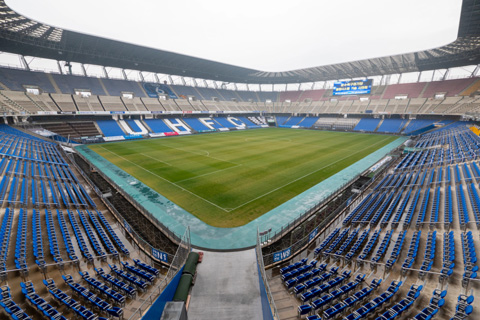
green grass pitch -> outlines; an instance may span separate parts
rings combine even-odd
[[[153,139],[93,145],[90,148],[114,164],[208,224],[218,227],[235,227],[243,225],[251,221],[389,143],[395,140],[395,136],[279,128],[262,129]]]

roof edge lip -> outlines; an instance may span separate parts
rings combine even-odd
[[[380,75],[441,69],[468,64],[480,64],[480,46],[478,39],[473,46],[462,45],[461,41],[470,37],[480,39],[480,30],[476,26],[478,18],[472,19],[471,14],[476,7],[480,8],[480,4],[469,0],[463,0],[460,12],[459,28],[456,39],[442,46],[425,50],[345,62],[284,71],[265,71],[247,68],[188,55],[102,37],[65,29],[41,22],[21,14],[7,4],[8,0],[0,0],[8,10],[30,21],[61,30],[64,34],[58,43],[48,38],[32,41],[32,35],[10,30],[0,25],[0,31],[8,35],[0,38],[3,48],[7,52],[30,55],[38,50],[41,58],[60,60],[128,69],[224,82],[255,84],[280,84],[314,82],[367,77]],[[58,47],[52,46],[54,42],[59,44],[68,55],[62,55]],[[109,51],[104,48],[107,42],[116,47]],[[78,47],[72,40],[86,40]]]
[[[11,6],[7,2],[10,0],[0,0],[0,3],[4,2],[7,6],[9,8],[16,13],[34,22],[58,29],[60,29],[66,32],[94,38],[97,38],[101,40],[105,40],[120,43],[127,45],[132,46],[139,48],[157,51],[164,53],[176,55],[181,56],[188,58],[192,58],[197,60],[201,60],[214,63],[222,64],[226,66],[245,69],[257,72],[262,71],[256,69],[239,66],[232,64],[217,61],[186,54],[148,46],[114,39],[104,36],[99,36],[83,32],[68,29],[58,26],[53,25],[50,23],[43,22],[37,19],[35,19],[18,11]]]
[[[274,74],[282,73],[297,72],[309,70],[323,67],[327,67],[342,64],[347,64],[355,62],[368,61],[373,59],[377,59],[394,56],[413,54],[422,51],[405,52],[387,56],[376,56],[358,60],[351,60],[328,64],[321,64],[308,67],[295,69],[274,71],[261,70],[218,61],[177,52],[148,46],[124,41],[103,36],[99,36],[83,32],[68,29],[38,20],[26,15],[15,9],[7,3],[10,0],[3,0],[11,10],[24,17],[32,21],[47,25],[51,27],[60,29],[67,32],[88,36],[93,38],[97,38],[114,42],[118,42],[137,47],[137,48],[141,48],[158,51],[164,53],[176,55],[215,63],[222,64],[226,66],[245,69],[255,73]],[[453,41],[447,42],[440,46],[422,50],[425,51],[436,49],[455,42],[459,37],[457,32],[457,36]]]

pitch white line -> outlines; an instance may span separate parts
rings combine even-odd
[[[139,153],[147,157],[157,161],[158,162],[164,163],[165,164],[169,166],[173,166],[167,162],[163,161],[148,155],[143,153]]]
[[[213,174],[227,170],[235,168],[241,166],[241,164],[234,166],[228,168],[222,169],[207,173],[193,177],[177,181],[174,182],[176,183],[180,183],[182,182],[192,180],[201,177]]]
[[[295,182],[315,173],[328,167],[334,164],[344,160],[354,155],[363,151],[368,148],[364,148],[356,152],[329,164],[322,167],[303,176],[293,180],[281,186],[271,190],[268,192],[255,198],[244,203],[234,208],[227,210],[227,212],[229,212],[237,209],[243,206],[261,198],[265,196],[283,188]],[[388,139],[389,138],[386,138],[370,146],[374,146]]]
[[[129,160],[122,156],[121,156],[114,152],[107,149],[102,146],[99,146],[103,149],[132,164],[155,176],[159,178],[164,181],[165,181],[190,194],[214,206],[224,211],[225,212],[230,212],[225,209],[224,208],[219,206],[188,190],[170,181],[139,165]]]

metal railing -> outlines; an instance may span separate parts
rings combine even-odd
[[[134,320],[141,319],[146,311],[150,308],[173,278],[185,263],[188,256],[191,250],[190,235],[190,231],[188,227],[187,229],[182,237],[179,246],[170,266],[170,267],[165,276],[160,282],[152,291],[148,297],[144,298],[144,302],[138,307],[128,319],[129,320]]]
[[[278,320],[280,320],[274,299],[269,286],[267,277],[265,273],[265,268],[263,258],[262,250],[261,246],[260,237],[258,230],[257,231],[256,253],[256,257],[261,277],[264,284],[267,296],[269,302],[273,317],[273,319]]]

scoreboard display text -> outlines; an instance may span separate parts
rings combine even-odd
[[[334,96],[339,95],[348,95],[369,94],[371,91],[372,81],[373,80],[370,79],[366,80],[344,81],[336,82],[334,83],[333,94]]]

